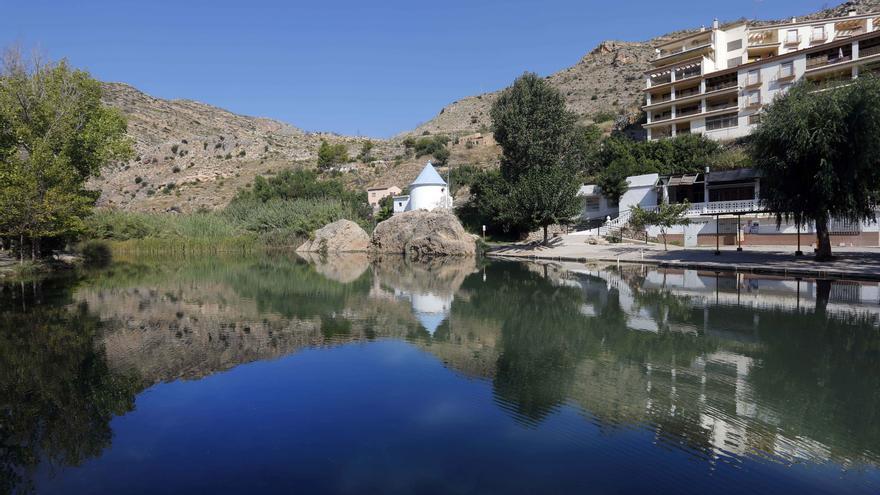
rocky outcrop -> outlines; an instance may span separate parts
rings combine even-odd
[[[370,249],[371,241],[369,235],[355,222],[343,219],[327,225],[315,231],[314,238],[304,243],[298,248],[297,252],[340,253],[351,252],[365,252]]]
[[[403,254],[413,258],[428,258],[436,256],[473,256],[476,251],[475,237],[467,233],[454,215],[444,212],[411,211],[398,214],[378,224],[373,234],[372,243],[374,250],[380,253],[392,253]]]

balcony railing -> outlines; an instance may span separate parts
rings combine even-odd
[[[784,40],[784,45],[789,46],[795,46],[800,44],[802,40],[802,38],[799,34],[798,36],[791,38],[793,37],[786,37],[785,42]]]
[[[676,112],[676,117],[685,117],[701,113],[701,106],[695,106],[697,107],[687,108]]]
[[[831,57],[827,55],[818,56],[807,59],[806,68],[807,70],[814,69],[820,67],[832,65],[845,62],[852,60],[852,56],[848,55],[841,57]]]
[[[695,217],[703,215],[707,215],[756,212],[765,210],[760,199],[750,199],[748,200],[722,201],[693,203],[684,214],[684,216]],[[631,216],[631,209],[620,213],[618,217],[609,221],[606,225],[613,228],[622,227],[628,223]],[[649,211],[656,211],[660,208],[659,204],[654,206],[646,206],[642,208]]]
[[[777,81],[783,82],[795,79],[796,76],[793,69],[784,70],[780,69],[777,74]]]
[[[671,112],[667,113],[665,113],[658,115],[654,115],[652,118],[651,122],[659,122],[669,120],[673,117],[672,116]]]
[[[685,90],[676,91],[676,99],[680,99],[699,94],[700,92],[699,87],[696,87]]]
[[[880,53],[880,44],[876,45],[865,48],[860,47],[859,52],[859,57],[861,58],[871,56]]]
[[[735,100],[731,100],[725,102],[713,104],[708,104],[706,111],[710,112],[718,110],[731,109],[738,109],[738,102]]]
[[[759,73],[758,76],[753,78],[752,77],[748,77],[745,84],[745,88],[751,88],[759,86],[762,84],[762,78]]]
[[[706,85],[706,92],[710,92],[719,91],[725,89],[737,87],[738,83],[734,78],[733,80],[727,81],[720,83],[712,85]]]

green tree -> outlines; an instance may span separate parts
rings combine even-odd
[[[447,166],[450,155],[450,152],[447,147],[442,147],[433,152],[434,164],[440,166]]]
[[[668,250],[667,243],[667,230],[673,226],[689,224],[689,219],[684,216],[690,205],[686,200],[685,202],[676,204],[661,204],[657,209],[651,210],[644,209],[639,206],[633,207],[630,211],[629,225],[636,230],[643,230],[647,227],[653,225],[659,227],[664,246],[664,250]]]
[[[494,126],[494,137],[502,149],[501,168],[503,177],[512,182],[532,168],[546,168],[569,164],[576,155],[577,147],[572,144],[577,138],[576,115],[566,109],[564,98],[561,93],[542,78],[532,73],[526,73],[514,81],[512,86],[504,90],[493,105],[490,113]]]
[[[378,223],[388,219],[393,215],[393,196],[389,195],[380,200],[379,205],[379,209],[375,216],[376,223]]]
[[[493,105],[491,112],[497,142],[502,146],[501,175],[510,188],[509,200],[504,201],[500,217],[504,223],[518,225],[527,231],[540,226],[544,231],[544,242],[547,242],[547,227],[555,223],[567,223],[578,211],[576,170],[580,165],[583,137],[583,130],[575,125],[577,117],[566,109],[563,96],[545,80],[532,73],[527,73],[515,80],[511,87],[505,89]]]
[[[318,152],[318,167],[323,170],[326,170],[340,164],[347,163],[349,159],[346,146],[342,143],[331,144],[325,140],[322,140]]]
[[[101,168],[112,161],[128,159],[132,153],[130,140],[126,136],[126,121],[119,112],[101,104],[101,84],[83,71],[70,68],[65,60],[56,63],[26,62],[18,51],[10,50],[5,56],[0,74],[0,235],[17,238],[23,259],[24,239],[30,240],[32,258],[40,256],[41,239],[72,237],[86,229],[83,220],[90,212],[98,193],[84,189],[86,180],[99,174]]]
[[[818,88],[809,82],[802,82],[777,99],[767,108],[757,129],[752,133],[751,154],[756,167],[762,172],[761,198],[765,206],[777,215],[777,221],[791,220],[799,226],[814,222],[817,238],[816,260],[830,260],[832,256],[828,222],[833,218],[855,221],[873,219],[880,187],[880,79],[865,74],[846,86]]]
[[[371,140],[367,140],[362,144],[361,149],[358,155],[358,160],[364,163],[369,163],[373,161],[372,150],[374,149],[375,145]]]

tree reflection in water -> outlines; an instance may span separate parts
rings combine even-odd
[[[0,434],[0,492],[28,491],[32,488],[30,476],[41,462],[58,468],[78,465],[89,458],[97,456],[110,445],[112,434],[109,423],[112,417],[132,410],[141,383],[134,376],[110,372],[102,348],[97,343],[102,330],[101,322],[83,305],[71,305],[67,281],[57,284],[51,281],[46,283],[10,284],[0,288]]]
[[[380,338],[405,339],[438,357],[449,369],[490,382],[495,401],[526,428],[537,427],[562,407],[570,406],[604,429],[648,428],[658,441],[715,463],[719,457],[758,455],[791,462],[804,458],[847,465],[877,464],[880,435],[880,339],[876,303],[867,312],[838,303],[833,284],[815,283],[813,302],[801,297],[800,281],[795,297],[766,289],[789,283],[718,275],[616,267],[567,270],[551,266],[496,262],[482,264],[449,262],[419,265],[392,258],[369,264],[365,258],[304,261],[281,257],[120,263],[81,282],[72,300],[69,282],[39,287],[4,286],[0,327],[0,432],[3,488],[9,489],[26,478],[42,458],[57,466],[76,465],[100,452],[111,442],[110,419],[132,409],[134,396],[146,384],[179,379],[194,379],[247,362],[291,354],[300,348]],[[673,280],[677,278],[703,281],[699,290]],[[124,370],[139,369],[139,379]]]

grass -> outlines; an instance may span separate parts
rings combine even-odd
[[[87,220],[88,239],[106,240],[114,253],[201,253],[246,252],[269,248],[296,248],[315,230],[329,223],[344,218],[357,219],[357,212],[339,201],[331,200],[274,199],[267,201],[251,200],[235,202],[224,210],[183,214],[130,212],[104,209],[98,210]]]

